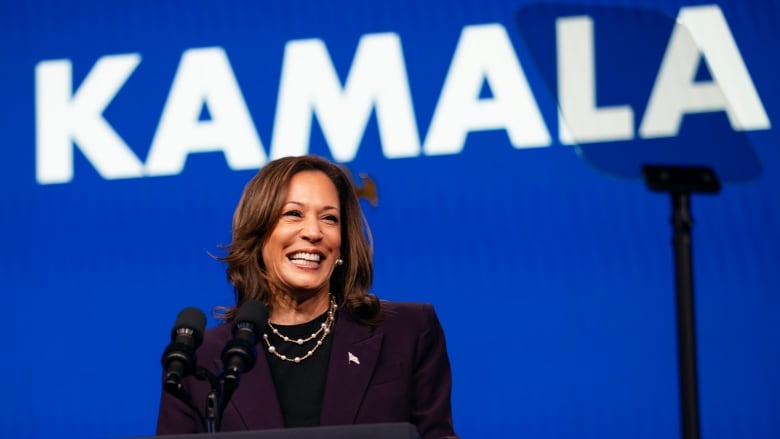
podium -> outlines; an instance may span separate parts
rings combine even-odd
[[[176,439],[202,439],[210,437],[216,439],[419,439],[418,434],[414,426],[408,423],[384,423],[380,424],[370,424],[335,426],[308,427],[298,428],[230,432],[189,434],[135,438],[128,438],[133,439],[171,438]]]

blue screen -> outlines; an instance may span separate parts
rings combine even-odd
[[[562,2],[500,1],[149,1],[0,1],[1,152],[0,289],[5,306],[0,427],[4,437],[116,438],[153,435],[161,389],[160,358],[178,311],[190,305],[207,311],[235,300],[222,264],[214,259],[230,241],[231,217],[245,183],[269,160],[287,155],[316,154],[344,164],[361,185],[361,174],[377,185],[376,203],[362,201],[374,238],[375,279],[372,291],[384,300],[432,302],[444,326],[453,374],[453,414],[456,431],[464,438],[677,438],[681,429],[671,211],[668,194],[650,192],[640,177],[642,163],[711,166],[724,182],[719,195],[692,195],[695,313],[701,431],[705,438],[780,438],[780,208],[780,81],[780,7],[776,1],[596,0]]]

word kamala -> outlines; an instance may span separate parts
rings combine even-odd
[[[344,84],[340,81],[324,41],[319,39],[291,40],[285,46],[269,153],[261,141],[225,51],[218,47],[189,49],[182,55],[146,158],[143,162],[102,114],[141,62],[140,53],[103,56],[95,64],[74,93],[72,64],[68,59],[41,61],[36,67],[36,179],[41,184],[66,183],[72,180],[74,148],[78,148],[99,174],[107,180],[180,174],[190,153],[222,151],[230,169],[257,169],[276,157],[307,154],[310,142],[312,119],[315,115],[334,160],[344,163],[355,158],[371,114],[375,113],[382,153],[388,159],[461,153],[469,132],[504,129],[512,146],[518,149],[551,146],[552,139],[521,64],[505,28],[500,23],[464,26],[423,142],[418,130],[400,37],[395,32],[362,35]],[[637,131],[640,139],[677,136],[684,115],[722,110],[735,131],[770,129],[769,119],[723,14],[717,5],[681,8]],[[556,46],[560,144],[632,140],[636,135],[632,106],[597,107],[596,102],[593,21],[589,16],[561,17],[556,21]],[[697,67],[705,59],[713,79],[696,82]],[[484,83],[490,84],[491,97],[480,96]],[[208,121],[200,117],[204,105],[210,111]]]

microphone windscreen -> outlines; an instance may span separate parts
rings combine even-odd
[[[196,341],[196,345],[199,345],[202,340],[202,336],[206,326],[206,316],[200,309],[193,307],[189,307],[182,310],[178,315],[172,331],[172,337],[176,336],[178,330],[185,328],[190,329],[194,331],[193,337]]]
[[[251,300],[244,303],[239,309],[234,320],[233,331],[234,335],[237,330],[239,324],[249,323],[256,335],[264,328],[268,320],[268,309],[262,302],[255,300]]]

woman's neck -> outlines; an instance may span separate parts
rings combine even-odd
[[[330,294],[326,291],[322,291],[312,296],[304,298],[299,298],[285,294],[274,294],[273,302],[269,319],[271,323],[283,325],[294,325],[309,322],[325,312],[326,312],[330,304]]]

